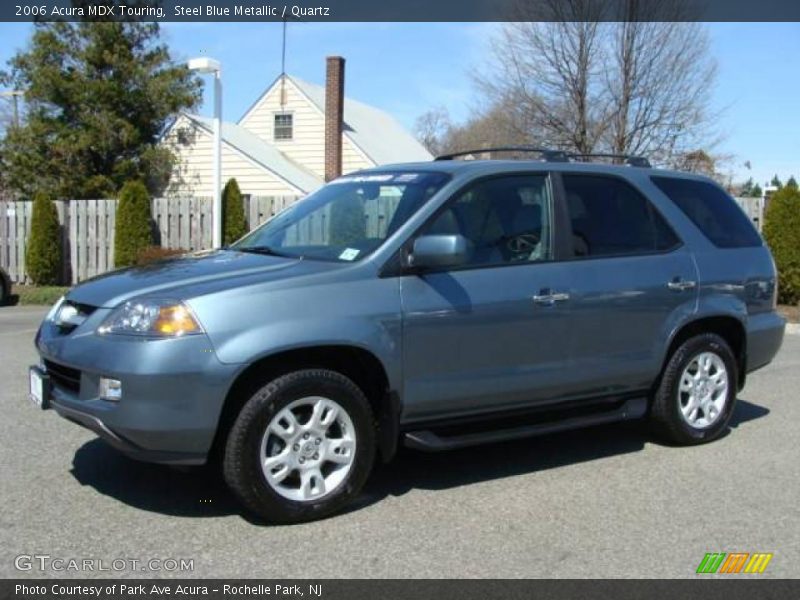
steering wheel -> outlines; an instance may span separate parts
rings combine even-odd
[[[540,242],[540,236],[534,233],[526,232],[507,238],[506,247],[513,256],[518,259],[530,256],[536,249]]]
[[[507,240],[506,244],[509,251],[515,254],[529,253],[532,252],[539,243],[539,236],[532,233],[523,233],[512,237]]]

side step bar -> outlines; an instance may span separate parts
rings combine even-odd
[[[615,409],[561,420],[538,423],[511,428],[490,430],[459,435],[442,436],[430,430],[412,431],[405,433],[403,441],[405,446],[413,449],[431,452],[452,450],[482,444],[521,439],[552,433],[643,417],[647,410],[647,397],[628,399]]]

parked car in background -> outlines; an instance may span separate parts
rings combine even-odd
[[[11,284],[10,279],[6,272],[0,267],[0,306],[5,305],[8,301],[11,294]]]
[[[377,458],[390,461],[400,444],[427,451],[439,451],[646,416],[667,441],[688,445],[716,440],[726,430],[747,374],[771,362],[782,342],[785,321],[776,313],[776,271],[768,248],[735,201],[711,180],[697,175],[653,169],[643,159],[626,158],[626,164],[606,165],[561,152],[543,151],[540,160],[458,160],[455,154],[430,162],[374,168],[338,178],[227,248],[104,275],[76,286],[48,314],[35,338],[42,363],[31,368],[31,397],[39,405],[87,427],[125,453],[147,461],[197,465],[219,456],[226,481],[248,509],[275,522],[297,522],[326,516],[342,508],[359,493]]]

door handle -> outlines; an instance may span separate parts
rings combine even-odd
[[[543,289],[541,294],[534,295],[532,298],[533,302],[538,305],[551,306],[557,302],[567,301],[571,296],[567,293],[554,293]]]
[[[695,281],[687,280],[683,280],[676,277],[671,281],[667,283],[667,287],[672,290],[679,291],[683,291],[695,288],[697,284]]]

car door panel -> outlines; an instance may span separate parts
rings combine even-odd
[[[547,174],[517,174],[478,181],[455,195],[423,230],[423,234],[459,234],[468,239],[475,249],[470,264],[443,272],[424,273],[402,277],[404,384],[404,419],[411,421],[502,410],[556,398],[569,376],[569,306],[563,299],[552,300],[553,294],[564,293],[569,284],[566,273],[553,259],[556,235],[553,217],[551,185]],[[540,239],[531,252],[531,237]]]
[[[675,278],[688,282],[697,280],[695,267],[690,253],[682,248],[669,254],[612,258],[571,262],[570,268],[573,279],[570,304],[573,329],[571,355],[576,373],[580,373],[580,394],[591,396],[624,393],[649,388],[660,370],[665,336],[664,327],[676,312],[689,314],[696,309],[696,291],[692,288],[684,290],[671,289],[668,284]]]
[[[532,298],[549,289],[565,289],[568,284],[564,271],[557,263],[542,263],[404,277],[401,284],[404,317],[403,322],[404,392],[405,418],[411,420],[501,410],[558,398],[571,375],[566,364],[569,358],[569,304],[557,301],[551,305],[537,305]]]
[[[691,313],[696,307],[698,277],[694,260],[691,253],[646,196],[627,180],[621,177],[586,173],[563,173],[558,187],[563,204],[568,212],[572,241],[572,259],[565,264],[572,281],[570,304],[572,323],[571,361],[577,375],[574,393],[587,397],[622,394],[649,389],[660,371],[667,324],[676,322],[676,313]]]

